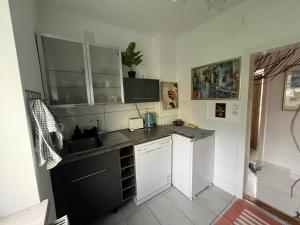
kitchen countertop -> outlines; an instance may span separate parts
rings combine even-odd
[[[127,129],[119,131],[130,140],[133,144],[134,145],[140,144],[158,139],[169,136],[170,135],[174,133],[174,132],[164,126],[157,126],[147,130],[149,129],[142,129],[136,130],[132,132],[129,130]]]
[[[164,127],[172,131],[174,132],[172,133],[176,133],[187,137],[193,139],[193,141],[196,141],[205,138],[214,134],[216,132],[213,130],[209,130],[198,128],[193,128],[182,126],[166,125]]]
[[[59,164],[63,164],[83,159],[93,156],[116,150],[127,147],[133,145],[133,143],[125,136],[120,132],[118,131],[113,131],[115,132],[110,132],[105,135],[105,137],[101,137],[101,140],[103,145],[99,147],[91,149],[73,153],[70,153],[65,150],[64,149],[61,155],[63,160]]]
[[[199,128],[190,128],[182,126],[177,127],[173,125],[167,125],[163,126],[158,126],[154,127],[149,130],[145,129],[140,129],[132,132],[127,129],[107,133],[106,137],[101,139],[103,145],[100,147],[74,153],[70,153],[63,151],[61,155],[63,159],[60,164],[63,164],[79,160],[93,156],[120,149],[126,147],[143,143],[166,137],[174,133],[182,135],[192,139],[196,141],[200,139],[205,138],[214,134],[215,130],[207,130]]]

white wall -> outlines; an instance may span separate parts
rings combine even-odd
[[[215,170],[215,184],[227,191],[241,197],[243,190],[243,182],[245,151],[246,121],[248,94],[249,58],[245,53],[250,49],[271,42],[300,34],[299,29],[295,29],[300,26],[300,16],[298,12],[300,8],[300,2],[297,0],[289,0],[285,1],[277,0],[249,0],[240,5],[211,20],[207,23],[180,37],[177,41],[177,73],[179,84],[179,88],[180,108],[179,115],[182,119],[196,123],[204,128],[216,130],[216,147]],[[243,55],[242,62],[241,87],[241,99],[235,102],[240,104],[241,109],[240,122],[236,123],[208,120],[206,115],[207,105],[207,101],[190,101],[191,85],[191,68]]]
[[[269,84],[269,89],[267,105],[266,110],[267,118],[265,132],[265,136],[264,151],[263,160],[281,167],[291,170],[291,172],[296,174],[300,177],[300,154],[296,148],[291,136],[290,127],[292,119],[294,115],[295,111],[283,111],[282,109],[284,86],[284,76],[280,76],[275,79]],[[296,137],[300,137],[300,117],[295,121],[295,126],[294,126]]]
[[[121,49],[125,49],[131,41],[136,41],[137,45],[137,49],[142,51],[144,56],[144,61],[138,69],[138,75],[143,76],[145,75],[150,78],[154,78],[159,76],[158,74],[154,74],[151,70],[152,66],[152,41],[151,37],[118,27],[116,27],[82,16],[78,14],[52,7],[40,6],[38,9],[38,18],[37,31],[44,33],[48,33],[80,41],[84,41],[84,32],[88,31],[94,34],[95,43],[106,46],[116,47]]]
[[[117,47],[124,49],[130,41],[136,41],[140,49],[144,52],[144,61],[137,70],[140,77],[155,78],[160,78],[160,71],[154,71],[155,65],[161,61],[155,61],[153,50],[159,47],[152,37],[119,28],[114,27],[69,13],[46,8],[36,10],[34,0],[26,1],[11,0],[10,4],[15,42],[13,36],[8,5],[8,1],[3,1],[1,6],[2,26],[6,35],[1,36],[2,43],[6,44],[1,56],[1,65],[3,73],[10,76],[1,76],[2,80],[1,95],[4,109],[1,113],[1,124],[5,133],[1,134],[1,186],[0,216],[6,215],[34,204],[46,198],[50,200],[51,207],[49,221],[53,221],[56,216],[49,172],[43,168],[36,167],[35,156],[33,149],[30,121],[23,97],[23,90],[27,89],[42,92],[42,86],[35,43],[34,36],[34,31],[40,31],[72,38],[79,40],[83,40],[83,32],[86,30],[94,32],[96,42],[100,44]],[[85,108],[58,110],[61,120],[68,125],[86,125],[90,119],[99,119],[103,121],[103,106]],[[117,105],[105,106],[108,130],[114,130],[127,128],[127,119],[138,115],[133,105]],[[160,107],[159,103],[138,104],[142,112],[149,111],[155,111],[159,113]],[[67,135],[73,131],[73,127],[69,126],[66,130]],[[8,121],[11,116],[13,111],[15,117]],[[175,50],[175,38],[173,42]]]
[[[153,57],[154,61],[153,65],[154,65],[153,71],[158,74],[160,74],[160,82],[177,82],[176,69],[176,39],[172,36],[161,33],[157,33],[153,38]],[[164,110],[162,109],[162,105],[161,103],[157,105],[157,110],[160,116],[161,121],[159,122],[162,124],[170,124],[178,118],[178,109]]]
[[[35,2],[32,0],[24,1],[14,0],[10,0],[10,5],[13,27],[16,46],[18,59],[22,85],[22,89],[33,90],[42,93],[42,86],[35,40],[34,32],[37,18],[36,17]],[[31,154],[35,169],[36,181],[38,185],[38,192],[40,200],[49,199],[50,204],[49,221],[53,221],[56,217],[54,201],[49,171],[44,168],[46,167],[37,167],[33,144],[30,116],[29,112],[27,110],[27,119],[29,128],[29,132],[32,149],[32,154]]]
[[[95,43],[125,49],[130,41],[135,41],[137,44],[137,49],[142,51],[143,57],[143,63],[137,67],[137,77],[141,77],[161,79],[173,81],[176,80],[176,69],[174,65],[176,64],[175,51],[176,46],[175,39],[171,37],[159,34],[155,36],[150,36],[121,28],[108,25],[104,23],[66,11],[51,7],[39,6],[39,21],[37,30],[41,32],[53,34],[77,40],[84,40],[84,31],[88,31],[94,34],[95,39]],[[84,107],[73,109],[60,109],[56,110],[58,116],[61,122],[66,123],[65,136],[69,138],[77,123],[81,128],[88,124],[92,118],[94,121],[94,125],[96,125],[96,120],[100,120],[103,128],[104,126],[104,109],[106,113],[106,122],[108,131],[128,128],[128,118],[137,117],[138,115],[134,105],[130,104],[118,104],[120,105],[104,106]],[[177,118],[177,111],[172,110],[166,113],[162,110],[160,103],[150,103],[146,104],[137,104],[143,113],[147,111],[153,111],[157,112],[158,118],[158,123],[166,124]],[[125,67],[123,67],[124,72],[124,76],[127,76]]]
[[[0,90],[1,112],[0,123],[1,125],[0,136],[1,149],[0,156],[0,217],[25,208],[30,206],[39,202],[38,188],[35,175],[34,162],[32,157],[32,153],[27,121],[20,74],[14,39],[10,12],[8,0],[0,1],[0,23],[1,29],[0,42],[1,44],[0,59],[1,74],[0,79]]]

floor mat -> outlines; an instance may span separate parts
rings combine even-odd
[[[282,224],[275,220],[260,209],[249,203],[245,201],[240,200],[236,200],[229,209],[227,209],[225,213],[216,221],[215,225],[269,225],[282,225]]]

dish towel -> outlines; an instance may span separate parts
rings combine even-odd
[[[40,99],[33,99],[29,101],[29,107],[31,111],[33,119],[34,143],[34,147],[38,157],[39,162],[39,166],[43,166],[45,163],[47,170],[51,169],[57,165],[62,159],[56,151],[56,149],[62,149],[63,145],[63,137],[62,132],[54,116],[44,101]]]

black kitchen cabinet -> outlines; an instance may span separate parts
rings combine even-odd
[[[88,221],[120,206],[122,202],[121,181],[120,166],[119,151],[113,151],[85,159],[61,165],[51,171],[52,183],[55,197],[56,209],[58,216],[68,215],[72,224],[84,224]]]
[[[124,99],[125,103],[129,103],[148,102],[158,102],[160,101],[159,94],[159,80],[153,79],[148,79],[128,78],[123,78],[124,94]]]

